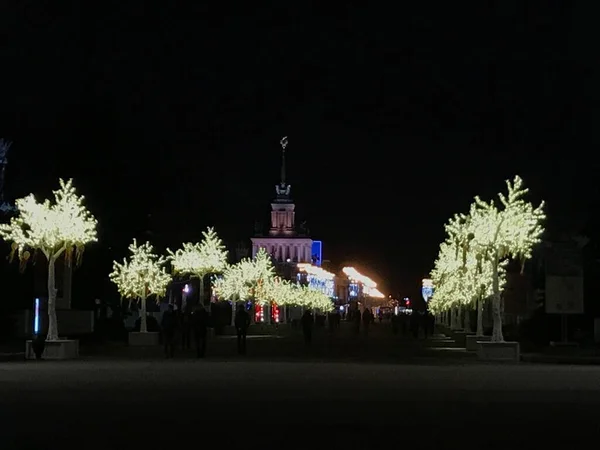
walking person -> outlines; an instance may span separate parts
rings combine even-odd
[[[167,311],[164,312],[162,318],[161,325],[163,336],[163,341],[165,353],[166,358],[174,358],[175,337],[177,326],[177,319],[173,304],[169,304]]]
[[[360,332],[361,314],[360,309],[356,309],[352,314],[352,319],[355,333],[357,336]]]
[[[373,316],[371,312],[367,307],[362,314],[363,328],[365,336],[369,336],[368,335],[370,324],[374,321]]]
[[[181,310],[181,314],[179,316],[179,325],[181,333],[181,344],[182,350],[189,350],[191,347],[191,313],[186,305],[185,310]]]
[[[314,323],[313,315],[310,310],[306,310],[301,318],[303,334],[306,345],[310,345],[312,341],[312,331]]]
[[[246,354],[246,345],[247,331],[249,327],[250,323],[250,315],[246,310],[243,304],[239,304],[235,316],[234,323],[236,328],[237,336],[237,348],[239,354]]]
[[[194,335],[195,346],[197,354],[197,358],[203,358],[206,352],[208,321],[208,314],[203,305],[197,305],[191,315],[190,322],[190,328]]]

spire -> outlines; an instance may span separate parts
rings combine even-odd
[[[277,197],[275,201],[281,203],[288,203],[291,201],[290,194],[291,186],[286,183],[285,151],[288,144],[287,135],[281,139],[280,144],[282,148],[282,154],[281,177],[281,181],[279,185],[276,185],[276,189]]]
[[[281,176],[281,185],[282,187],[286,185],[286,176],[285,155],[285,151],[288,143],[287,139],[287,135],[281,139],[280,143],[282,148],[282,155]]]

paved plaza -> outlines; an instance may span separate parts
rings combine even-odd
[[[208,445],[256,448],[339,446],[349,448],[391,447],[426,448],[467,448],[482,444],[487,448],[529,448],[533,445],[572,445],[591,442],[597,434],[597,412],[600,407],[600,367],[521,364],[496,365],[479,363],[464,351],[436,348],[429,343],[394,337],[382,328],[367,338],[340,336],[332,340],[323,333],[309,350],[295,337],[253,337],[249,342],[248,357],[235,357],[235,342],[230,338],[213,339],[208,359],[199,360],[181,351],[174,360],[163,359],[159,348],[147,355],[121,346],[74,361],[0,362],[0,421],[4,443],[1,449],[50,448],[74,448],[85,449],[202,447],[208,439]]]
[[[597,433],[596,413],[600,404],[600,368],[538,365],[426,365],[283,362],[218,362],[190,360],[167,360],[163,361],[87,361],[6,363],[0,366],[0,412],[6,448],[68,448],[85,438],[85,449],[127,448],[143,443],[151,448],[165,448],[174,439],[199,439],[204,431],[211,441],[220,440],[223,444],[247,442],[249,448],[276,447],[277,442],[289,441],[288,447],[299,448],[313,441],[346,444],[388,446],[398,439],[417,448],[428,448],[432,446],[465,447],[473,439],[484,439],[488,448],[525,447],[539,440],[557,443],[589,439]]]

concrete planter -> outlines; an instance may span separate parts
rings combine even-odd
[[[449,338],[445,338],[441,339],[429,339],[425,341],[427,346],[435,348],[453,348],[457,347],[456,343],[453,339]]]
[[[520,346],[518,342],[490,342],[478,341],[479,348],[478,353],[478,359],[485,361],[520,362]]]
[[[75,359],[79,357],[79,340],[65,340],[45,341],[45,347],[42,355],[42,359],[53,360],[58,360]],[[36,359],[32,340],[27,340],[26,344],[25,359]]]
[[[159,345],[160,339],[160,332],[130,332],[128,342],[130,346],[155,346]]]
[[[453,334],[453,338],[456,343],[456,346],[465,348],[466,346],[466,340],[468,336],[474,335],[474,333],[473,332],[465,331],[455,331]]]
[[[491,341],[491,336],[472,335],[468,335],[467,337],[466,335],[466,350],[469,351],[479,351],[480,347],[479,342],[487,342]]]

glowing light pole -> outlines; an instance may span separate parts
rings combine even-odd
[[[34,335],[38,335],[40,331],[40,299],[36,297],[34,304],[34,318],[33,329]]]

